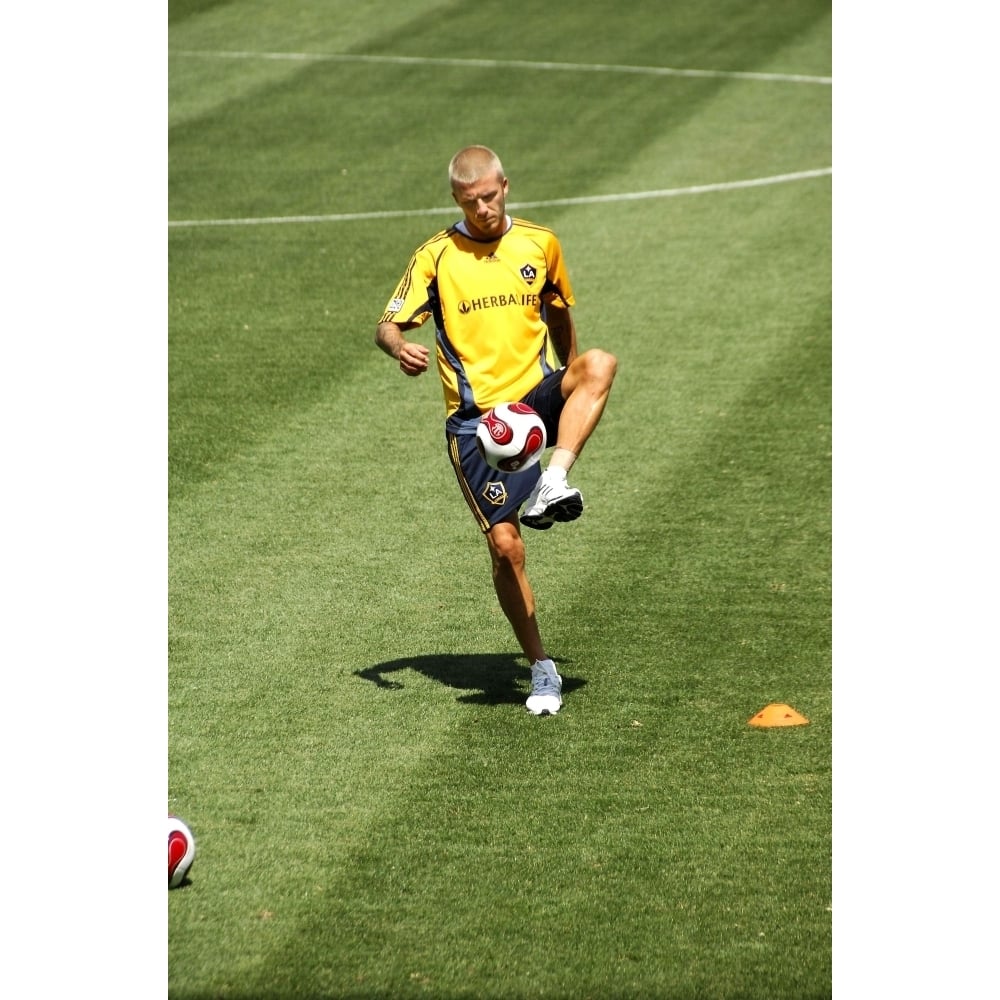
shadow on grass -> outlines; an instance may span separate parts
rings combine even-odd
[[[527,695],[530,682],[530,668],[522,663],[517,655],[498,653],[461,655],[453,654],[432,654],[402,658],[355,671],[355,675],[367,680],[384,689],[400,689],[404,686],[400,681],[386,677],[408,669],[416,670],[433,680],[452,688],[475,692],[456,698],[461,703],[491,705],[522,704]],[[563,678],[563,695],[584,686],[586,681],[569,677],[559,667],[559,672]],[[555,658],[557,666],[564,661]]]

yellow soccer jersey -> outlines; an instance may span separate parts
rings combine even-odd
[[[567,307],[575,304],[559,241],[550,229],[519,219],[512,219],[504,235],[492,241],[476,241],[466,234],[463,222],[435,235],[415,251],[380,321],[420,325],[433,316],[436,329],[437,366],[443,384],[448,429],[456,433],[472,431],[479,416],[497,403],[519,399],[559,366],[545,321],[545,305],[557,300]]]

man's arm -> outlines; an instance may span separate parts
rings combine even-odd
[[[567,366],[577,357],[577,341],[574,321],[569,307],[549,303],[546,308],[545,319],[556,354],[561,364]]]
[[[429,350],[424,345],[407,341],[404,335],[404,330],[413,329],[412,324],[405,327],[391,321],[384,321],[378,324],[375,336],[375,342],[384,352],[398,361],[400,369],[404,374],[411,376],[419,375],[427,371],[429,362]]]

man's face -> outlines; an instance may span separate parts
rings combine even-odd
[[[494,175],[490,175],[468,184],[454,184],[452,190],[453,197],[461,209],[470,232],[475,238],[486,239],[497,238],[503,234],[505,219],[505,202],[508,186],[507,178]]]

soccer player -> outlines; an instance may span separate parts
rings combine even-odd
[[[506,214],[509,183],[498,156],[488,148],[476,144],[456,152],[449,165],[449,184],[463,218],[416,248],[378,324],[374,342],[409,376],[418,376],[429,370],[429,348],[407,336],[431,317],[434,321],[437,369],[443,386],[446,413],[445,430],[448,452],[463,495],[487,540],[497,598],[531,667],[531,691],[525,706],[534,715],[555,714],[562,706],[562,680],[544,648],[536,618],[534,595],[525,570],[525,548],[520,525],[540,530],[578,518],[584,510],[580,491],[567,485],[567,475],[602,416],[617,367],[616,357],[596,348],[579,353],[571,308],[575,303],[559,240],[551,230]],[[503,473],[490,468],[477,451],[475,433],[480,416],[498,403],[522,400],[542,415],[553,451],[544,473],[538,464],[523,472]]]

